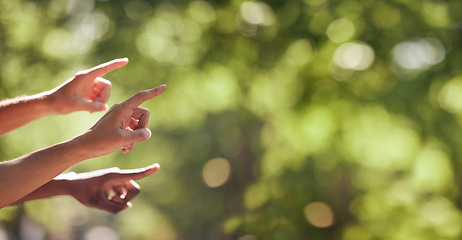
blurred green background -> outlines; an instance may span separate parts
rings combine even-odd
[[[112,167],[139,168],[158,161],[162,169],[150,177],[139,181],[143,191],[133,202],[134,208],[115,215],[83,207],[74,199],[63,197],[37,201],[0,210],[0,239],[182,239],[186,240],[221,239],[255,240],[340,239],[351,240],[374,239],[462,239],[461,192],[462,122],[462,1],[426,0],[321,0],[254,1],[236,0],[193,1],[171,0],[42,0],[38,1],[0,0],[0,93],[1,99],[53,89],[76,72],[119,57],[129,57],[128,65],[106,76],[113,84],[109,105],[120,102],[139,91],[167,83],[167,92],[142,106],[151,110],[150,128],[154,135],[125,156],[119,151],[104,157],[85,161],[74,166],[69,170],[80,172]],[[90,128],[104,113],[74,113],[69,115],[44,118],[0,138],[0,157],[6,160],[73,137]]]

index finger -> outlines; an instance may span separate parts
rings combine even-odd
[[[107,74],[112,71],[126,65],[128,62],[128,58],[123,58],[119,59],[115,59],[111,61],[104,63],[89,69],[85,70],[79,72],[79,74],[84,74],[91,79],[96,79],[94,78],[100,77]]]
[[[167,85],[163,84],[161,86],[151,89],[139,92],[131,97],[125,101],[123,103],[128,105],[129,107],[134,108],[138,107],[140,105],[145,101],[150,99],[161,94],[162,93],[166,90],[166,86]]]
[[[137,180],[148,176],[156,172],[160,167],[161,166],[157,163],[154,164],[143,168],[136,169],[132,169],[120,170],[120,172],[119,173],[133,180]]]

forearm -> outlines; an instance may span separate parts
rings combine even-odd
[[[47,92],[44,93],[33,95],[4,100],[0,102],[0,122],[2,123],[2,127],[0,129],[0,136],[6,133],[29,123],[39,118],[49,115],[53,114],[54,110],[52,107],[52,103]]]
[[[65,195],[71,195],[72,187],[70,180],[61,179],[57,179],[55,178],[45,184],[14,203],[12,204],[20,204],[28,201],[40,199],[43,199],[56,196]]]
[[[48,147],[16,159],[0,163],[0,193],[0,208],[14,203],[50,181],[72,165],[88,158],[86,154],[85,147],[76,139],[71,140]]]

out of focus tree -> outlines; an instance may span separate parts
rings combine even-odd
[[[129,65],[106,76],[113,82],[112,103],[120,102],[137,91],[166,83],[169,89],[161,96],[143,106],[151,110],[152,138],[125,156],[119,153],[81,163],[73,167],[71,171],[87,171],[105,167],[136,168],[158,161],[163,168],[149,179],[139,181],[144,190],[133,203],[133,208],[115,216],[84,208],[71,199],[59,198],[32,202],[0,210],[3,231],[12,239],[33,237],[52,239],[314,239],[460,239],[462,235],[462,216],[460,202],[462,143],[462,75],[461,22],[462,2],[438,0],[332,0],[246,1],[242,0],[212,1],[84,0],[48,1],[0,0],[0,97],[5,98],[51,89],[79,70],[119,57],[130,57]],[[88,129],[102,115],[78,113],[70,115],[43,119],[0,138],[0,156],[5,160],[72,137]]]

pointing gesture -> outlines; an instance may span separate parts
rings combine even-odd
[[[150,137],[151,134],[147,126],[148,121],[150,113],[149,110],[139,107],[143,102],[152,98],[160,94],[165,91],[167,85],[162,85],[156,88],[140,92],[128,99],[122,103],[122,107],[125,108],[132,109],[132,114],[133,115],[129,116],[130,111],[126,112],[127,115],[124,116],[125,121],[122,127],[124,129],[127,131],[132,131],[131,135],[135,138],[144,140]],[[134,148],[135,144],[135,142],[123,147],[122,152],[126,153]]]
[[[0,163],[0,191],[9,193],[0,195],[0,209],[11,204],[45,197],[63,193],[62,189],[66,187],[66,181],[50,181],[72,165],[82,161],[111,153],[121,148],[123,153],[127,153],[134,148],[136,143],[146,140],[152,135],[147,127],[150,114],[149,110],[139,107],[144,102],[160,94],[165,91],[166,86],[162,85],[156,88],[140,92],[123,102],[115,105],[91,128],[86,132],[72,139],[46,147],[20,157]],[[1,135],[37,119],[48,115],[69,113],[80,110],[92,112],[106,110],[111,86],[110,82],[101,77],[106,74],[127,64],[129,59],[124,58],[114,60],[77,73],[55,89],[34,95],[5,100],[0,102],[0,119],[2,123],[0,130]],[[154,166],[143,170],[127,171],[120,171],[106,174],[105,176],[117,176],[116,180],[112,181],[104,195],[106,200],[115,207],[107,208],[94,201],[94,195],[88,194],[78,195],[83,197],[79,199],[82,203],[112,212],[116,212],[131,206],[129,200],[135,196],[139,190],[134,180],[153,173],[159,168]]]
[[[68,195],[72,196],[84,205],[88,207],[95,208],[113,213],[126,209],[131,208],[132,205],[130,201],[140,192],[140,186],[134,181],[146,177],[156,172],[161,167],[157,163],[146,167],[137,169],[126,169],[122,170],[118,168],[111,168],[82,173],[76,173],[72,172],[61,174],[50,181],[46,183],[15,203],[18,204],[32,200],[46,198],[59,195]]]
[[[163,93],[166,89],[166,85],[161,85],[161,86],[151,89],[139,92],[122,103],[116,104],[87,132],[79,137],[90,148],[87,152],[93,154],[86,157],[91,158],[108,154],[122,147],[122,152],[126,153],[133,149],[136,143],[148,139],[151,135],[151,133],[147,126],[150,114],[149,110],[139,107],[142,103]]]
[[[130,201],[140,192],[140,186],[134,181],[148,176],[156,172],[159,168],[159,164],[154,164],[150,166],[138,169],[131,169],[121,170],[117,168],[112,168],[83,173],[74,173],[62,174],[59,178],[70,180],[69,182],[75,187],[71,188],[74,190],[71,194],[83,204],[89,207],[101,209],[112,213],[116,213],[132,206]]]
[[[117,59],[110,61],[89,69],[77,72],[74,76],[56,88],[51,90],[50,97],[56,105],[55,106],[55,113],[64,114],[82,110],[91,112],[107,110],[107,102],[111,88],[111,82],[101,77],[116,69],[126,65],[128,61],[127,57],[121,59]]]

